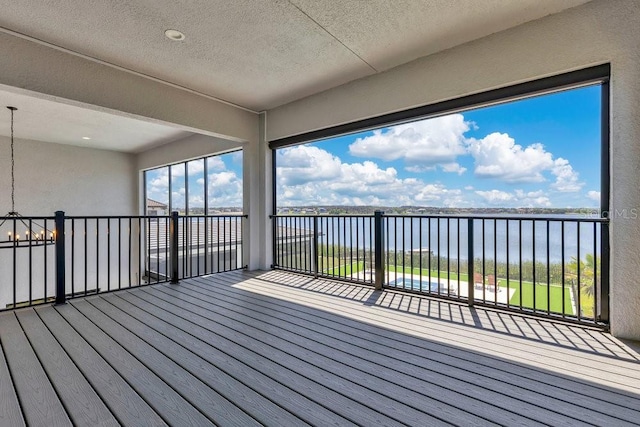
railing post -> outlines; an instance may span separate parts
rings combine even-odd
[[[55,211],[55,241],[56,263],[56,290],[55,305],[64,304],[66,299],[65,290],[65,284],[66,280],[65,276],[65,257],[65,213],[62,211]]]
[[[314,215],[313,220],[313,242],[312,246],[313,256],[312,260],[313,262],[313,267],[314,277],[318,279],[318,221],[318,217]]]
[[[170,260],[171,264],[170,283],[175,284],[179,283],[178,263],[178,222],[179,220],[177,211],[173,211],[171,214],[170,225]]]
[[[468,236],[468,298],[468,305],[473,307],[474,303],[475,280],[474,275],[474,222],[473,218],[468,218],[468,228],[467,232]]]
[[[610,266],[609,226],[609,221],[601,223],[601,258],[600,265],[601,273],[600,292],[599,296],[600,304],[600,314],[596,313],[596,317],[598,321],[608,323],[609,321],[609,298],[610,286],[609,282]],[[594,292],[598,292],[598,289],[594,289]],[[599,307],[595,307],[596,312]],[[598,256],[594,253],[594,257]],[[597,274],[595,271],[593,275]]]
[[[375,290],[382,290],[384,282],[384,274],[385,276],[383,258],[384,239],[383,228],[383,221],[382,221],[384,212],[380,211],[374,211],[374,227],[375,241],[374,245],[375,267]]]

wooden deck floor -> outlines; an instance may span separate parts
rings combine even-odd
[[[640,354],[632,347],[602,332],[553,323],[392,292],[375,292],[369,288],[274,271],[270,272],[235,272],[182,281],[179,285],[158,285],[74,300],[64,305],[21,310],[0,314],[0,426],[117,425],[270,425],[274,426],[303,425],[402,425],[425,426],[450,425],[542,425],[565,426],[594,425],[611,426],[640,425]]]

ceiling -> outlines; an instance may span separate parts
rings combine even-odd
[[[221,0],[127,0],[92,1],[78,0],[0,0],[0,29],[16,32],[37,40],[256,111],[265,110],[396,66],[414,59],[584,3],[589,0]],[[17,138],[128,152],[138,152],[189,136],[191,132],[101,109],[87,108],[57,99],[0,86],[0,107],[12,105],[20,108],[15,117],[15,134]],[[0,108],[0,135],[9,136],[9,111]],[[163,36],[166,29],[179,29],[187,38],[177,43]]]
[[[191,0],[187,1],[165,0],[92,1],[80,0],[0,0],[0,27],[109,63],[257,111],[268,109],[469,41],[584,3],[589,0]],[[178,29],[187,36],[181,43],[164,38],[165,29]]]
[[[14,115],[14,138],[49,142],[100,149],[128,152],[136,152],[187,137],[193,133],[161,124],[149,122],[117,114],[80,107],[56,101],[0,89],[0,135],[10,136],[10,111],[3,107],[14,106],[18,108]]]

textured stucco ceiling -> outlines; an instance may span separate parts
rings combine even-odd
[[[49,1],[35,0],[0,0],[0,27],[97,59],[257,111],[271,108],[401,64],[426,55],[584,3],[589,0],[264,0],[156,0],[102,1],[68,0]],[[176,43],[165,38],[163,32],[171,27],[186,33],[186,40]]]
[[[193,133],[161,124],[148,122],[137,119],[58,102],[29,95],[0,90],[0,136],[10,136],[10,112],[5,106],[14,106],[18,108],[14,116],[14,135],[16,139],[23,139],[126,152],[136,152],[186,137]],[[92,138],[86,141],[83,137]]]

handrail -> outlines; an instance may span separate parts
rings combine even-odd
[[[555,221],[570,220],[574,222],[600,222],[605,223],[611,220],[607,217],[590,217],[584,218],[578,214],[575,216],[567,214],[565,217],[559,218],[551,216],[536,216],[516,214],[493,215],[487,214],[475,214],[471,215],[461,214],[388,214],[383,212],[382,215],[386,217],[411,218],[440,218],[444,219],[448,218],[455,219],[513,219],[531,221],[546,220]],[[293,213],[291,214],[275,214],[269,215],[269,218],[301,217],[336,218],[348,217],[359,218],[374,218],[375,214],[299,214]]]

